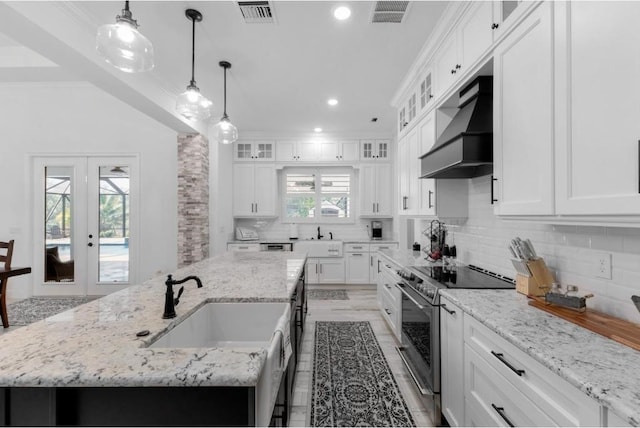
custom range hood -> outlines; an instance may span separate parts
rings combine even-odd
[[[468,178],[482,176],[492,173],[493,149],[493,121],[492,108],[493,80],[492,76],[480,76],[467,86],[460,93],[459,110],[449,125],[437,140],[432,149],[421,157],[421,178]]]

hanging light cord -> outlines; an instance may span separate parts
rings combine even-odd
[[[195,84],[194,74],[195,58],[195,21],[196,21],[195,17],[192,17],[192,75],[190,84],[193,86],[197,86]]]
[[[227,74],[227,68],[229,67],[224,67],[224,109],[223,118],[227,118],[226,106],[227,90],[227,82],[226,78]]]

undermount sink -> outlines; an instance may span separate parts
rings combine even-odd
[[[304,241],[299,241],[294,244],[294,251],[300,251],[307,252],[308,257],[342,257],[343,253],[343,241],[333,240],[306,240]]]
[[[226,347],[260,347],[267,346],[271,340],[279,320],[285,312],[288,303],[276,302],[270,302],[250,303],[240,302],[220,303],[206,303],[174,328],[149,345],[149,348],[203,348]]]

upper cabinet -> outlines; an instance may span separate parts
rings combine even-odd
[[[542,4],[496,47],[494,54],[494,147],[494,212],[501,215],[553,215],[554,205],[553,182],[554,108],[553,80],[554,68],[552,1]]]
[[[640,2],[563,2],[556,5],[558,52],[556,119],[558,133],[556,137],[556,213],[564,215],[638,215],[640,211],[639,165],[640,137],[640,63],[637,52],[640,41],[640,28],[636,22],[640,12]]]
[[[233,213],[234,217],[273,217],[277,216],[277,176],[274,164],[257,164],[238,163],[233,166]]]
[[[392,183],[391,166],[388,162],[378,164],[363,164],[360,169],[359,177],[360,187],[360,217],[392,217]]]
[[[234,161],[269,161],[273,162],[276,158],[275,153],[275,141],[241,141],[234,142]]]
[[[359,140],[346,140],[344,141],[324,141],[319,144],[319,161],[345,162],[353,162],[359,160]]]
[[[361,140],[360,145],[360,160],[365,161],[390,160],[390,140]]]
[[[278,141],[278,149],[276,155],[276,160],[280,162],[301,161],[319,161],[319,147],[317,144],[308,142],[286,141]]]

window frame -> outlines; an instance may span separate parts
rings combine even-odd
[[[307,167],[285,167],[282,172],[281,193],[281,223],[320,224],[326,223],[331,224],[355,224],[356,220],[356,186],[354,169],[350,167],[324,167],[311,166]],[[322,175],[335,174],[344,174],[349,175],[349,202],[350,208],[349,212],[350,216],[342,218],[336,217],[323,217],[320,209],[320,215],[312,218],[296,217],[287,217],[287,174],[315,174],[315,207],[321,207],[322,195],[321,179]]]

